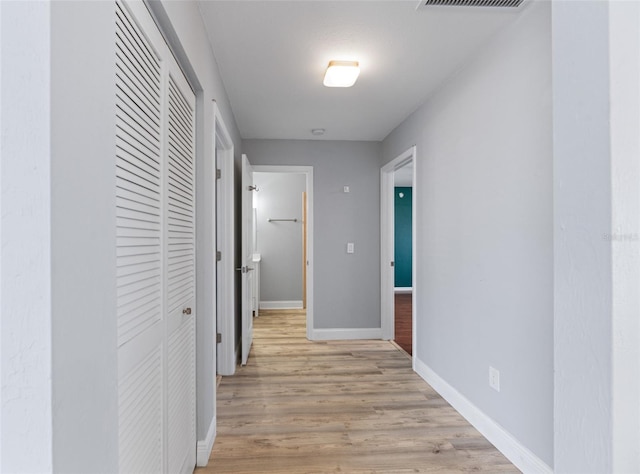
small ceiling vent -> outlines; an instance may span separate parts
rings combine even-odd
[[[422,9],[431,6],[449,6],[472,7],[492,7],[515,8],[520,6],[524,0],[421,0],[416,9]]]

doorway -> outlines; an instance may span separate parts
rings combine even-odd
[[[405,340],[415,362],[416,344],[415,330],[416,322],[416,252],[415,235],[416,169],[415,162],[416,148],[412,147],[381,168],[381,312],[383,339],[395,340],[397,335]],[[396,209],[404,213],[402,229],[396,229]],[[396,243],[401,244],[402,253],[396,247]],[[402,236],[405,242],[396,242]],[[406,316],[402,322],[399,317]],[[396,321],[396,312],[398,312],[398,321]],[[405,215],[409,208],[409,216]],[[396,328],[396,322],[405,324],[399,324]],[[403,334],[396,334],[397,330]]]
[[[235,262],[234,207],[234,149],[232,140],[216,103],[214,101],[214,137],[215,163],[216,169],[209,174],[210,178],[217,183],[215,187],[215,201],[216,205],[215,224],[215,236],[216,248],[210,258],[217,261],[215,279],[211,286],[215,285],[216,301],[216,323],[214,327],[213,340],[218,340],[214,354],[214,361],[218,375],[231,375],[235,374],[237,355],[236,351],[235,312]],[[221,334],[219,340],[217,334]]]
[[[412,225],[413,205],[412,201],[413,187],[413,162],[409,162],[394,171],[394,218],[393,222],[394,230],[394,341],[409,354],[412,355],[412,295],[413,291],[412,276]]]
[[[254,165],[254,180],[260,190],[255,205],[256,234],[255,239],[257,251],[260,255],[260,280],[259,309],[306,309],[306,334],[309,339],[313,325],[313,168],[308,166],[277,166]]]

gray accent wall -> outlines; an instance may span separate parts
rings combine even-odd
[[[243,150],[253,165],[290,165],[313,166],[314,229],[314,324],[316,329],[353,328],[380,328],[380,240],[379,217],[380,187],[379,181],[380,167],[380,142],[289,140],[243,140]],[[355,254],[347,254],[346,250],[347,242],[355,242]],[[344,186],[349,186],[350,192],[344,194]]]
[[[261,254],[260,271],[260,301],[276,302],[291,301],[302,302],[303,296],[303,263],[302,259],[303,249],[303,205],[302,196],[306,189],[306,175],[293,173],[254,172],[254,184],[258,186],[259,191],[254,196],[254,205],[256,216],[257,253]],[[284,221],[275,221],[269,222],[269,218],[276,219],[296,219],[298,222]]]
[[[417,297],[417,358],[548,465],[553,466],[553,350],[553,213],[550,2],[531,2],[519,20],[498,35],[432,97],[383,141],[383,160],[387,163],[413,145],[417,145],[416,209],[417,273],[415,285]],[[491,389],[488,382],[489,366],[500,370],[500,392]]]

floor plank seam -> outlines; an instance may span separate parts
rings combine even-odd
[[[270,309],[255,320],[254,332],[255,338],[248,365],[238,368],[236,375],[218,380],[217,434],[209,465],[196,470],[196,474],[223,473],[353,473],[464,472],[519,472],[505,457],[412,370],[411,356],[393,341],[331,341],[311,342],[306,339],[304,311],[284,312]]]

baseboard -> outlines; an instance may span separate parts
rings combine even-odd
[[[524,446],[501,426],[483,412],[444,380],[425,364],[416,357],[414,363],[416,372],[466,419],[508,459],[519,469],[524,473],[549,474],[553,473],[553,469]]]
[[[197,441],[196,465],[200,467],[207,466],[212,450],[216,434],[216,417],[214,416],[209,427],[207,435],[205,439]]]
[[[403,294],[412,293],[413,288],[411,287],[395,287],[394,289],[394,293],[399,294]]]
[[[378,340],[382,339],[382,328],[336,328],[334,329],[312,329],[311,334],[311,340],[345,340],[368,339],[376,339]]]
[[[259,309],[303,309],[303,301],[259,301]]]

